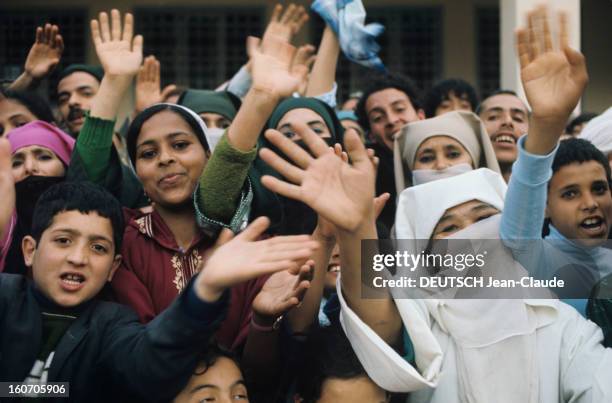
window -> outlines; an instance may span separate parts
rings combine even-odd
[[[241,7],[239,8],[183,8],[179,9],[157,8],[138,8],[134,11],[136,22],[136,32],[144,35],[145,56],[153,54],[160,60],[163,85],[173,83],[190,86],[194,88],[213,89],[228,79],[247,61],[246,48],[246,37],[252,35],[260,37],[264,28],[264,7]]]
[[[476,11],[477,61],[477,69],[479,89],[483,99],[495,90],[499,89],[500,83],[500,34],[499,7],[478,7]]]
[[[378,42],[381,46],[380,57],[390,71],[399,72],[412,78],[421,89],[427,89],[437,80],[441,78],[442,70],[442,15],[440,7],[373,7],[368,7],[368,22],[377,22],[385,25],[385,31],[379,38]],[[369,70],[349,61],[341,55],[337,71],[337,79],[339,87],[338,98],[340,102],[346,98],[350,92],[359,90],[367,80]],[[320,18],[316,18],[313,27],[314,45],[318,46],[324,25]]]

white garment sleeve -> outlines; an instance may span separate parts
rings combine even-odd
[[[412,304],[402,304],[401,315],[414,347],[418,369],[414,367],[400,355],[383,340],[349,308],[343,297],[339,279],[337,285],[338,296],[341,306],[340,318],[343,328],[352,347],[368,375],[373,381],[387,391],[396,392],[409,392],[436,386],[441,372],[442,352],[439,344],[431,331],[427,313],[424,306],[418,306],[416,301],[411,300]],[[410,317],[409,323],[406,322],[405,317]]]
[[[603,336],[601,329],[594,323],[585,319],[573,308],[565,307],[563,314],[574,315],[564,328],[564,336],[562,342],[560,355],[561,367],[561,388],[563,402],[582,403],[607,403],[612,402],[612,349],[602,346]]]

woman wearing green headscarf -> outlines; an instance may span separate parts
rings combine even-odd
[[[266,175],[281,177],[276,171],[257,156],[249,173],[253,188],[254,198],[252,205],[251,219],[263,215],[268,216],[271,220],[270,232],[281,234],[299,234],[312,233],[316,225],[316,213],[305,205],[283,197],[266,189],[261,183],[261,176]],[[313,98],[287,98],[279,104],[272,114],[265,127],[264,132],[269,129],[275,129],[308,150],[295,130],[295,124],[302,124],[307,126],[331,146],[337,143],[343,144],[344,129],[332,108],[320,100]],[[264,136],[260,136],[258,144],[259,148],[267,147],[279,152]]]

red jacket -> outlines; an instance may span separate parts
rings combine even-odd
[[[143,323],[148,322],[170,305],[197,271],[198,266],[205,256],[205,251],[214,245],[214,240],[201,233],[196,238],[190,247],[185,252],[178,246],[171,231],[157,212],[145,213],[135,210],[124,208],[124,214],[126,222],[122,251],[123,261],[112,281],[112,287],[118,301],[131,307],[136,311]],[[232,288],[229,309],[226,317],[217,333],[217,341],[224,346],[233,349],[243,344],[246,340],[252,315],[251,310],[252,301],[262,288],[265,279],[261,278]]]

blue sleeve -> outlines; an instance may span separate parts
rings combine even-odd
[[[518,159],[513,165],[511,177],[506,195],[500,230],[500,235],[505,244],[510,247],[509,243],[515,240],[528,239],[542,239],[541,233],[545,215],[548,182],[552,175],[552,165],[557,148],[547,155],[536,155],[528,153],[523,147],[527,136],[522,136],[518,142]]]

